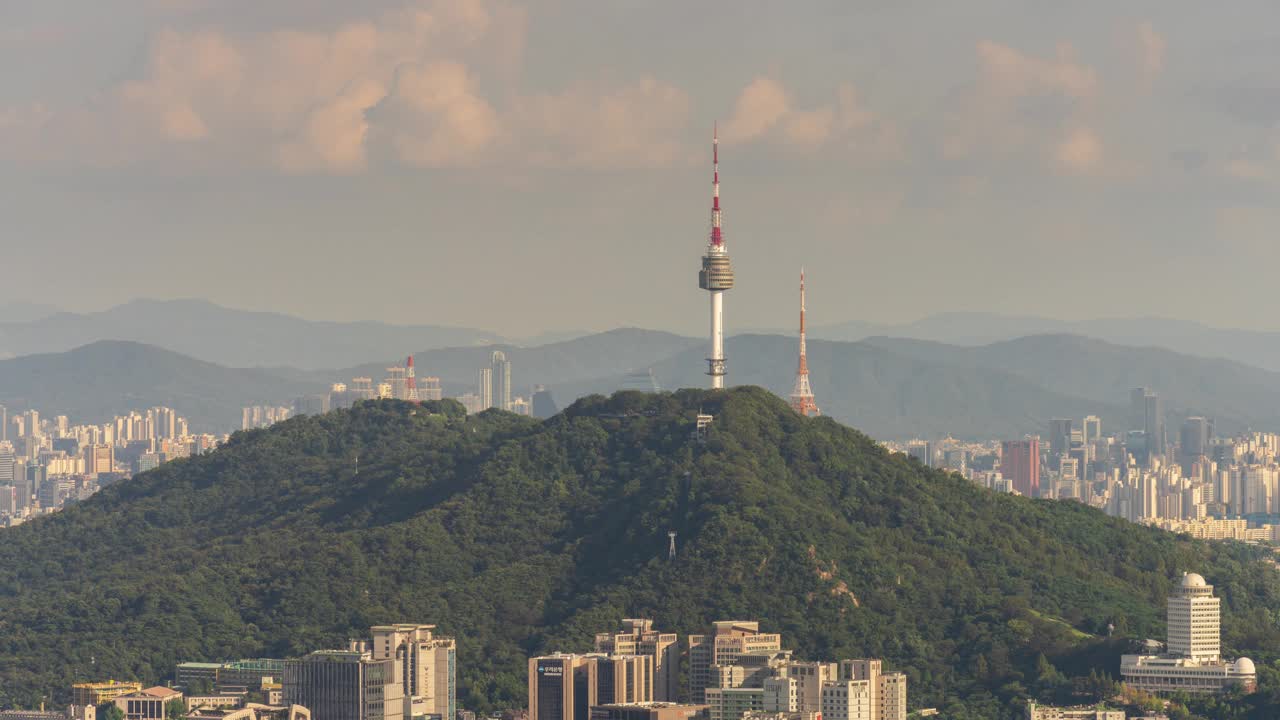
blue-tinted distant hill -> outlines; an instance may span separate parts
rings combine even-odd
[[[84,314],[60,313],[27,322],[0,322],[0,357],[64,351],[98,340],[123,340],[150,344],[211,362],[237,367],[290,366],[301,368],[328,368],[349,366],[372,358],[401,356],[416,349],[471,345],[498,341],[497,335],[479,330],[429,325],[394,325],[376,322],[331,322],[313,321],[277,313],[231,309],[201,300],[136,300],[104,311]]]
[[[414,354],[418,377],[433,375],[441,378],[446,394],[455,395],[475,389],[479,368],[490,366],[492,352],[501,350],[512,363],[513,386],[518,393],[526,393],[532,384],[565,385],[600,378],[613,378],[634,370],[642,370],[668,359],[679,353],[701,347],[703,340],[663,332],[634,328],[620,328],[614,330],[532,347],[502,344],[480,347],[459,347],[423,350]],[[355,376],[383,377],[389,362],[400,364],[404,359],[388,356],[387,361],[367,363],[333,372],[334,380],[346,381]],[[572,401],[572,397],[560,399],[562,405]]]
[[[102,341],[60,353],[30,355],[0,361],[0,403],[13,411],[35,408],[46,416],[65,414],[75,422],[101,422],[131,410],[140,410],[159,405],[172,407],[189,420],[192,431],[225,431],[239,428],[242,406],[290,402],[298,396],[325,387],[321,384],[289,378],[268,370],[223,367],[145,344],[115,341]]]

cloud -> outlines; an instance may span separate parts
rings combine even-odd
[[[397,69],[391,93],[372,110],[374,141],[386,141],[393,151],[393,156],[404,164],[421,167],[450,167],[470,164],[495,142],[500,132],[500,122],[496,111],[479,93],[466,66],[458,62],[441,61],[425,64],[405,65]]]
[[[518,98],[510,114],[514,132],[519,134],[518,152],[528,164],[536,166],[561,165],[588,167],[657,167],[683,164],[690,154],[681,139],[688,125],[691,101],[685,90],[648,76],[620,87],[603,89],[584,84],[556,93],[534,94]]]
[[[758,77],[749,83],[736,100],[733,111],[724,127],[723,136],[727,142],[743,142],[756,139],[774,127],[790,112],[790,100],[784,88],[776,81],[767,77]]]
[[[519,48],[525,17],[496,0],[424,0],[324,29],[237,32],[217,27],[157,30],[149,40],[141,72],[82,105],[58,110],[37,143],[47,158],[71,164],[164,164],[180,152],[186,167],[265,166],[287,172],[357,172],[369,166],[369,140],[382,137],[397,153],[396,160],[413,165],[453,165],[470,158],[498,137],[496,113],[482,95],[471,63],[484,64],[493,38]],[[517,62],[518,52],[497,53],[507,65]]]
[[[1074,60],[1074,48],[1066,42],[1058,46],[1056,58],[1042,59],[992,41],[985,40],[978,43],[977,52],[981,67],[983,85],[986,92],[996,97],[1018,97],[1047,94],[1054,94],[1077,99],[1091,97],[1097,90],[1097,79],[1094,69],[1080,64]]]
[[[973,91],[948,112],[940,145],[942,157],[952,160],[979,160],[986,163],[1043,163],[1047,154],[1051,168],[1072,173],[1095,172],[1103,160],[1102,145],[1096,133],[1088,127],[1091,113],[1100,89],[1095,69],[1078,61],[1073,46],[1061,42],[1052,57],[1039,57],[988,39],[975,45],[979,75]]]
[[[1152,76],[1160,74],[1164,67],[1165,62],[1166,40],[1154,27],[1149,21],[1143,21],[1137,27],[1137,47],[1140,67],[1146,76]]]
[[[1070,173],[1079,174],[1094,172],[1103,164],[1103,146],[1096,133],[1088,128],[1077,128],[1069,133],[1055,148],[1054,159],[1058,168]]]
[[[739,94],[729,119],[722,130],[722,137],[729,142],[748,142],[767,138],[798,149],[811,150],[840,139],[849,148],[860,150],[883,150],[896,146],[896,134],[887,122],[862,107],[852,85],[841,84],[833,101],[810,109],[797,108],[783,85],[775,79],[762,76],[752,80]]]
[[[527,21],[526,11],[502,0],[411,0],[409,4],[324,28],[237,31],[220,26],[157,30],[149,39],[140,71],[80,108],[54,112],[53,122],[35,122],[17,109],[0,107],[0,124],[21,125],[37,135],[35,143],[13,141],[0,148],[14,157],[30,143],[66,165],[182,167],[184,171],[255,168],[290,173],[358,173],[387,164],[431,168],[518,162],[536,166],[620,167],[660,166],[686,162],[690,152],[683,142],[692,103],[685,90],[644,74],[632,80],[571,83],[567,88],[524,91],[520,87]],[[822,132],[820,119],[797,114],[790,134],[800,142]],[[204,0],[181,0],[156,8],[159,13],[213,7]]]

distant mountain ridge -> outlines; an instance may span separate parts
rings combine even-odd
[[[954,345],[977,346],[1034,335],[1065,334],[1085,336],[1122,345],[1159,347],[1190,355],[1213,358],[1221,358],[1280,372],[1280,332],[1260,331],[1215,327],[1191,321],[1152,317],[1115,318],[1074,321],[1037,317],[975,312],[953,312],[931,315],[911,323],[893,324],[871,323],[859,321],[815,326],[810,331],[811,337],[839,341],[856,341],[877,336],[927,340]]]
[[[140,343],[102,340],[67,352],[29,355],[0,361],[0,403],[12,411],[34,408],[49,416],[65,414],[75,422],[103,422],[118,414],[160,405],[171,407],[188,419],[194,432],[221,432],[239,429],[242,406],[290,402],[297,396],[322,389],[323,385],[256,368],[229,368]]]
[[[0,357],[64,351],[100,340],[118,340],[145,343],[215,363],[236,367],[289,366],[308,369],[341,367],[363,362],[373,357],[404,355],[416,349],[471,345],[499,341],[498,335],[480,330],[430,325],[394,325],[370,321],[350,322],[313,321],[278,313],[230,309],[204,300],[137,300],[100,312],[81,314],[65,312],[26,322],[0,322]]]
[[[969,439],[1007,438],[1045,431],[1049,418],[1099,415],[1107,431],[1128,429],[1128,392],[1135,386],[1150,386],[1164,398],[1171,435],[1186,415],[1213,416],[1221,433],[1247,429],[1280,430],[1280,374],[1226,360],[1195,357],[1157,348],[1135,348],[1072,335],[1046,335],[969,347],[918,340],[878,337],[852,343],[814,340],[808,344],[811,379],[822,412],[885,440],[949,435]],[[148,404],[170,404],[203,428],[237,428],[240,405],[285,402],[361,375],[382,380],[388,366],[404,363],[401,355],[337,370],[302,370],[286,367],[232,369],[138,343],[102,342],[69,352],[0,361],[0,405],[68,414],[77,421],[100,419]],[[586,394],[645,388],[649,369],[663,390],[706,386],[704,340],[655,331],[625,328],[535,347],[502,344],[422,350],[415,354],[418,376],[440,376],[447,397],[474,391],[479,368],[490,366],[491,352],[502,351],[512,363],[513,391],[525,395],[534,383],[548,386],[561,408]],[[730,385],[758,384],[786,398],[795,379],[796,338],[773,335],[740,335],[727,340]]]

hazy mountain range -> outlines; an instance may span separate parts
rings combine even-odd
[[[229,309],[203,300],[136,300],[104,311],[82,314],[61,312],[36,320],[0,322],[0,358],[48,352],[60,352],[100,340],[123,340],[150,344],[219,364],[242,367],[267,366],[290,366],[300,368],[331,368],[357,364],[378,357],[393,357],[417,349],[458,346],[495,342],[499,336],[484,331],[433,325],[394,325],[377,322],[335,322],[313,321],[282,314]]]
[[[65,414],[75,422],[104,422],[115,415],[160,405],[175,408],[190,421],[193,431],[222,431],[239,428],[242,406],[286,402],[320,387],[315,381],[306,381],[262,369],[228,368],[152,346],[132,342],[102,341],[65,352],[30,355],[0,361],[0,404],[13,411],[35,408],[47,416]]]
[[[1064,334],[1086,336],[1124,345],[1160,347],[1202,357],[1219,357],[1272,370],[1280,370],[1280,332],[1255,331],[1214,327],[1195,322],[1163,318],[1121,318],[1069,321],[1041,317],[1005,315],[989,313],[940,313],[909,323],[893,325],[861,322],[857,321],[814,327],[811,336],[822,339],[852,341],[878,336],[929,340],[956,345],[984,345],[1031,335]]]
[[[23,302],[0,304],[0,358],[47,352],[61,352],[99,340],[125,340],[151,344],[208,361],[235,367],[289,367],[307,369],[345,368],[402,356],[412,351],[477,347],[498,344],[523,348],[545,347],[592,334],[582,330],[550,330],[525,338],[509,338],[486,330],[430,324],[400,325],[370,321],[348,322],[314,321],[277,313],[229,309],[204,300],[137,300],[99,312],[81,313],[59,312],[50,305]],[[851,342],[873,337],[897,337],[965,346],[980,346],[1032,335],[1066,334],[1090,337],[1122,345],[1160,347],[1195,356],[1226,359],[1280,372],[1280,333],[1211,327],[1194,322],[1157,318],[1124,318],[1077,321],[987,313],[940,313],[909,323],[891,325],[856,321],[812,327],[811,338]],[[739,334],[792,335],[795,329],[746,330],[730,328]]]
[[[952,436],[982,440],[1044,431],[1049,418],[1099,415],[1106,430],[1126,428],[1128,390],[1142,384],[1153,388],[1164,398],[1171,437],[1184,416],[1212,416],[1223,433],[1250,428],[1280,430],[1280,374],[1228,361],[1195,357],[1161,349],[1128,347],[1077,336],[1049,334],[972,347],[906,339],[870,338],[856,343],[814,340],[809,345],[812,383],[822,412],[882,439]],[[356,376],[384,377],[386,366],[403,362],[397,357],[338,370],[301,370],[290,368],[229,368],[140,343],[98,342],[72,351],[0,361],[0,403],[15,411],[33,406],[48,414],[65,413],[77,421],[101,421],[115,414],[159,404],[170,405],[192,420],[194,430],[236,429],[242,405],[286,402]],[[635,371],[651,370],[661,389],[706,386],[704,350],[701,340],[641,329],[622,329],[531,348],[505,345],[427,350],[415,353],[419,376],[439,375],[448,396],[474,390],[478,368],[489,366],[491,352],[501,349],[512,363],[515,392],[526,394],[534,383],[548,385],[561,407],[582,395],[646,387]],[[745,335],[728,339],[729,379],[733,385],[759,385],[785,397],[791,390],[795,369],[795,339],[776,335]]]

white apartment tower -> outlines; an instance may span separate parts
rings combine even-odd
[[[512,401],[511,380],[511,363],[502,351],[494,351],[491,357],[492,396],[489,407],[496,407],[502,410],[510,410]]]
[[[1168,650],[1170,654],[1208,662],[1217,662],[1220,656],[1220,599],[1213,596],[1213,586],[1207,584],[1204,578],[1198,574],[1190,573],[1184,575],[1178,587],[1174,589],[1168,601],[1167,616],[1168,638]]]

